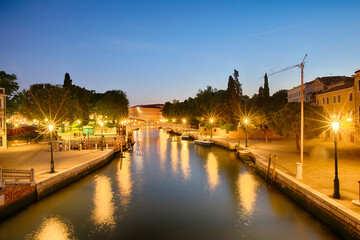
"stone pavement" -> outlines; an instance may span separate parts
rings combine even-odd
[[[334,150],[334,142],[315,139],[313,140],[304,140],[304,153],[303,176],[302,182],[331,198],[333,193],[333,180],[335,175]],[[360,213],[360,208],[352,204],[351,200],[359,200],[359,186],[358,182],[360,179],[360,146],[348,143],[338,142],[338,170],[340,185],[340,199],[336,201],[342,204],[355,212]],[[270,153],[278,155],[278,162],[277,167],[288,174],[294,177],[296,176],[296,163],[300,161],[300,154],[296,151],[295,139],[270,139],[268,144],[262,139],[248,139],[248,148],[255,154],[267,160]],[[222,141],[226,142],[226,138],[215,137],[218,141]],[[237,143],[238,139],[232,138],[228,140],[233,143]],[[241,138],[240,145],[245,146],[245,140]]]
[[[19,169],[23,169],[25,170],[33,168],[35,169],[35,178],[36,182],[42,181],[55,175],[50,173],[50,151],[48,151],[48,143],[42,144],[32,144],[13,147],[9,147],[7,150],[1,151],[0,156],[0,165],[2,168]],[[99,148],[97,151],[93,150],[84,150],[80,151],[76,150],[68,151],[54,151],[53,155],[55,170],[56,174],[67,170],[80,164],[104,155],[110,151],[105,149],[101,152]]]

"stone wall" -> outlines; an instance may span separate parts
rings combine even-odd
[[[360,215],[332,199],[299,181],[293,177],[285,173],[280,170],[276,170],[275,180],[273,184],[285,194],[304,208],[311,214],[346,239],[360,239]],[[266,179],[267,168],[268,163],[264,160],[257,157],[255,165],[255,171]]]

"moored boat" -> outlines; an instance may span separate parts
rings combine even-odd
[[[202,139],[204,140],[195,140],[194,143],[197,144],[205,146],[209,146],[213,144],[212,142],[206,139]]]
[[[182,134],[180,137],[181,140],[189,140],[190,138],[191,137],[187,134]]]

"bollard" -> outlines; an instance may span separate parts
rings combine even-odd
[[[106,145],[106,150],[108,150],[108,142]]]
[[[2,169],[0,166],[0,188],[4,187],[3,186],[2,177]]]
[[[71,141],[69,141],[69,152],[71,149]]]
[[[95,151],[97,151],[97,143],[95,143]]]
[[[79,147],[79,151],[83,150],[82,149],[82,144],[80,142]]]
[[[359,199],[357,200],[352,200],[352,203],[357,206],[360,207],[360,181],[358,181],[359,185]]]
[[[301,163],[297,162],[296,165],[296,179],[303,179],[302,173],[302,169],[303,163]]]
[[[269,156],[268,167],[268,168],[266,179],[268,183],[269,180],[270,173],[271,163],[272,155],[270,152]]]

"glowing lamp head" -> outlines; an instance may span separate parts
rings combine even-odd
[[[211,118],[210,121],[210,123],[213,123],[214,121],[215,120]]]
[[[53,131],[53,127],[54,129],[53,125],[49,125],[48,129],[49,127],[49,131]]]
[[[48,122],[48,119],[46,117],[45,122]]]
[[[186,123],[186,119],[183,119],[183,123]]]
[[[173,122],[175,122],[175,119],[172,119]]]
[[[82,122],[79,120],[77,120],[78,124],[80,124]]]
[[[244,121],[246,125],[248,123],[248,119],[246,119]]]
[[[339,122],[333,122],[332,125],[333,130],[336,132],[338,131],[339,127]]]
[[[102,123],[101,121],[100,126],[103,127],[103,122]]]

